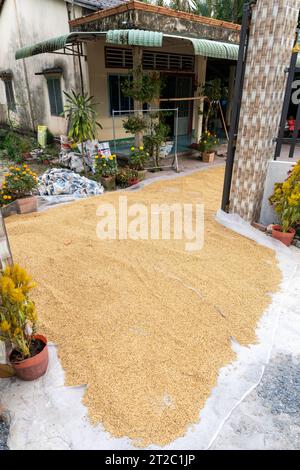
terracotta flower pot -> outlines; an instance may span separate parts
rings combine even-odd
[[[214,160],[215,156],[215,152],[209,152],[211,153],[203,152],[202,153],[202,161],[206,163],[212,163]]]
[[[132,186],[139,183],[140,182],[138,178],[131,178],[133,179],[129,179],[128,182],[129,185]]]
[[[288,232],[284,232],[282,231],[282,227],[279,225],[274,225],[272,229],[272,237],[280,241],[287,246],[289,246],[292,244],[294,237],[296,233],[295,229],[290,228]]]
[[[28,197],[16,200],[16,202],[17,212],[20,214],[24,214],[34,212],[38,211],[37,210],[37,199],[35,196],[32,196]]]
[[[106,190],[115,190],[116,188],[116,176],[111,176],[105,177],[101,176],[100,179],[100,181],[103,186]]]
[[[12,368],[14,369],[17,377],[23,380],[27,381],[31,381],[36,379],[44,375],[47,369],[48,365],[48,354],[47,339],[42,335],[35,335],[34,338],[39,340],[44,343],[44,347],[41,352],[34,356],[24,360],[17,362],[11,362],[12,351],[9,356]]]

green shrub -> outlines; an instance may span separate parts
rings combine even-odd
[[[15,132],[10,130],[6,134],[0,141],[0,148],[2,151],[2,155],[8,159],[17,162],[21,162],[23,159],[23,154],[28,152],[32,149],[33,145],[32,139],[28,138],[30,137],[23,136]]]

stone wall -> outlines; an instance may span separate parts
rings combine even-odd
[[[246,220],[251,221],[258,218],[264,189],[268,161],[274,158],[275,144],[273,139],[277,136],[282,108],[286,83],[285,67],[289,67],[300,5],[300,0],[258,0],[253,9],[248,53],[237,143],[232,183],[230,206],[230,211],[238,214]]]

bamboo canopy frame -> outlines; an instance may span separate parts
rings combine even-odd
[[[194,101],[198,100],[211,102],[207,96],[195,96],[197,97],[193,97],[173,98],[166,98],[160,99],[160,102],[189,101]],[[223,127],[225,132],[227,142],[228,140],[229,142],[229,137],[224,115],[220,101],[218,101],[218,105],[221,117]]]

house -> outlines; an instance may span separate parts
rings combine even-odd
[[[69,20],[79,17],[106,7],[119,4],[121,0],[52,0],[0,0],[0,122],[7,122],[8,112],[11,120],[16,121],[22,126],[34,130],[40,124],[46,124],[53,133],[58,135],[65,132],[66,122],[60,115],[63,110],[63,96],[62,91],[73,88],[79,91],[80,75],[78,62],[75,56],[58,54],[43,54],[31,59],[15,61],[15,51],[24,46],[55,36],[60,36],[69,33]],[[85,76],[85,66],[82,72]]]
[[[228,83],[230,97],[233,87],[236,61],[238,57],[240,26],[235,24],[169,9],[133,0],[120,3],[113,7],[94,11],[88,15],[72,17],[69,21],[69,31],[61,30],[58,35],[53,28],[54,19],[44,18],[45,26],[34,42],[24,37],[16,53],[18,68],[27,68],[27,80],[31,88],[32,108],[37,109],[41,100],[40,112],[35,113],[34,124],[47,124],[53,133],[63,132],[66,124],[61,117],[53,117],[45,91],[36,92],[41,86],[41,74],[50,80],[55,79],[54,89],[58,88],[60,72],[60,89],[81,88],[94,97],[97,104],[97,116],[103,128],[98,135],[103,140],[122,139],[128,137],[122,126],[125,112],[134,108],[134,102],[123,95],[122,84],[133,68],[141,66],[145,72],[155,72],[157,77],[164,77],[165,84],[160,99],[156,106],[174,109],[178,108],[178,135],[199,139],[202,129],[201,99],[202,87],[206,80],[217,76],[225,78]],[[77,8],[85,8],[83,4],[91,3],[99,5],[104,2],[81,0],[75,3]],[[170,126],[175,133],[175,121],[170,120]],[[73,57],[67,57],[56,53],[73,54]],[[63,3],[58,0],[51,0],[55,3]],[[112,119],[114,113],[114,126]]]

